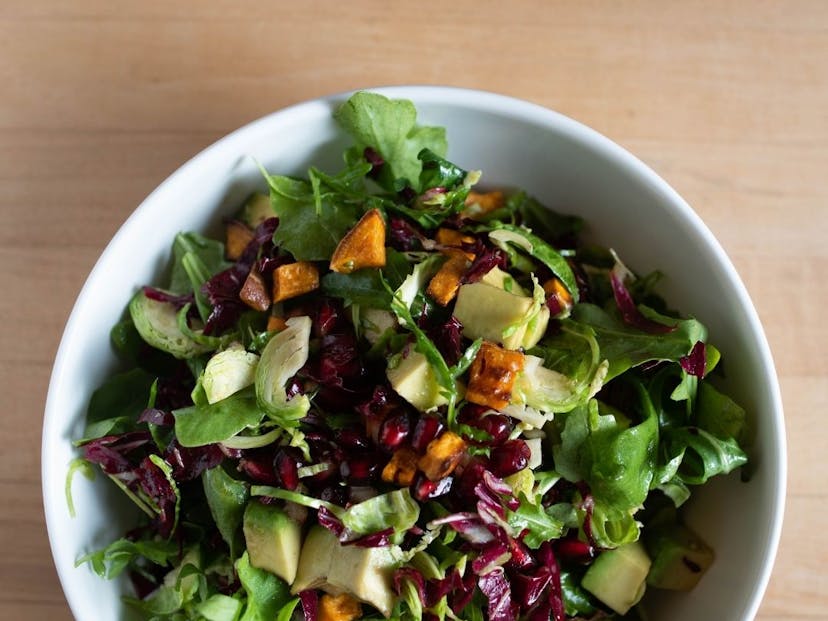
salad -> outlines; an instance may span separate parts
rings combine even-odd
[[[137,291],[110,337],[124,366],[93,394],[66,490],[72,513],[71,474],[103,472],[137,508],[134,526],[121,538],[78,559],[104,578],[128,575],[134,592],[123,599],[148,619],[228,621],[345,621],[371,619],[491,621],[644,618],[641,598],[646,589],[691,590],[714,560],[714,551],[681,520],[681,508],[696,486],[744,465],[745,411],[716,387],[720,356],[700,322],[671,310],[655,290],[660,274],[636,276],[613,250],[586,242],[580,217],[553,213],[522,190],[480,186],[481,173],[447,161],[445,129],[417,125],[414,104],[360,91],[335,111],[335,119],[354,141],[335,175],[312,167],[302,179],[261,170],[270,194],[253,194],[226,223],[223,241],[184,231],[173,240],[168,279]]]

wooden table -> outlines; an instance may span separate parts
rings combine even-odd
[[[782,3],[765,0],[721,2],[481,1],[419,2],[416,8],[390,2],[282,2],[223,0],[196,2],[101,0],[3,0],[0,4],[0,400],[0,620],[71,618],[52,566],[41,508],[39,477],[41,420],[51,365],[65,321],[82,283],[105,244],[142,198],[182,162],[230,130],[271,111],[308,98],[358,87],[402,83],[450,84],[497,91],[543,104],[588,124],[630,149],[664,176],[699,212],[733,259],[758,308],[775,355],[785,400],[790,450],[790,476],[786,525],[776,567],[759,618],[765,621],[828,618],[828,520],[826,516],[828,370],[827,306],[828,230],[828,4],[820,0]]]

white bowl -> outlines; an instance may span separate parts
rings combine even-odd
[[[771,354],[757,314],[735,269],[715,238],[685,201],[647,166],[606,138],[576,122],[534,104],[490,93],[443,87],[396,87],[375,89],[391,97],[414,100],[421,123],[447,127],[451,159],[468,168],[483,169],[485,184],[523,187],[553,209],[583,215],[594,238],[616,248],[628,264],[639,272],[659,268],[668,275],[662,291],[673,306],[699,318],[709,327],[712,341],[721,349],[727,372],[727,388],[751,413],[756,431],[750,452],[754,477],[745,485],[736,474],[716,480],[693,495],[687,519],[717,551],[717,561],[695,590],[687,594],[649,596],[654,620],[693,621],[706,618],[733,621],[754,619],[769,578],[781,530],[786,478],[786,450],[781,399]],[[79,476],[73,485],[77,518],[69,517],[64,492],[67,465],[77,455],[70,441],[80,436],[89,396],[117,364],[109,344],[109,327],[118,320],[135,288],[154,281],[166,263],[173,234],[181,230],[211,230],[255,187],[264,187],[253,157],[274,173],[302,174],[311,163],[330,170],[337,170],[346,140],[332,119],[332,110],[348,97],[346,93],[293,106],[253,122],[215,143],[177,170],[144,201],[113,238],[87,280],[67,324],[53,370],[45,414],[42,471],[45,512],[54,559],[66,597],[77,620],[102,621],[127,617],[119,598],[125,585],[100,579],[86,567],[74,568],[77,557],[122,535],[132,514],[103,476],[91,483]]]

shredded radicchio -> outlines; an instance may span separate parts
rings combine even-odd
[[[175,439],[167,448],[163,457],[172,468],[175,480],[181,482],[196,480],[204,471],[219,465],[226,457],[219,445],[215,444],[189,448],[181,446]]]
[[[512,599],[510,584],[502,567],[498,567],[488,573],[478,577],[478,587],[488,600],[487,611],[487,618],[491,621],[513,621],[517,619],[518,607]]]
[[[178,496],[164,472],[147,456],[141,463],[136,473],[141,488],[153,502],[159,511],[155,521],[159,535],[163,537],[169,537],[175,524],[175,510]]]
[[[249,273],[261,254],[266,255],[273,250],[272,237],[278,225],[278,218],[269,218],[261,223],[254,231],[253,239],[248,243],[239,259],[228,269],[218,273],[206,282],[202,289],[213,308],[205,324],[204,335],[221,334],[236,322],[247,307],[239,295]]]
[[[423,249],[423,242],[426,238],[425,234],[412,224],[400,217],[391,216],[389,219],[389,234],[391,247],[398,251],[405,252]]]
[[[488,246],[477,240],[475,244],[468,249],[476,255],[471,265],[462,278],[463,284],[477,282],[482,279],[485,275],[495,267],[506,269],[507,265],[507,256],[501,249]]]
[[[318,595],[316,591],[312,589],[307,589],[299,593],[300,604],[304,618],[304,621],[317,621],[318,615]]]
[[[142,289],[145,296],[152,300],[172,304],[177,310],[181,310],[186,304],[192,304],[194,301],[194,295],[190,293],[183,295],[176,295],[150,286],[146,286]]]
[[[644,316],[638,308],[624,282],[628,270],[618,261],[609,274],[615,300],[624,322],[633,327],[652,334],[662,334],[674,331],[676,327],[663,324],[652,320]]]
[[[704,342],[697,341],[689,354],[680,358],[680,365],[685,372],[696,377],[703,378],[706,371],[706,347]]]

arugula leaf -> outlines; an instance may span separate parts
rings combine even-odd
[[[118,576],[133,563],[140,559],[145,559],[156,565],[167,566],[179,555],[179,546],[177,542],[165,540],[158,541],[152,540],[143,540],[133,541],[125,539],[118,539],[104,548],[83,556],[75,562],[76,567],[88,562],[92,569],[97,575],[111,579]]]
[[[86,416],[87,424],[110,420],[121,417],[134,420],[145,409],[151,386],[155,380],[154,376],[141,369],[135,369],[117,374],[110,378],[92,394]],[[85,438],[92,438],[101,436],[90,436],[90,429],[88,426],[84,434]]]
[[[579,579],[571,572],[563,570],[560,575],[560,584],[565,607],[565,611],[568,617],[590,616],[596,612],[596,608],[591,599],[587,591],[581,588]]]
[[[296,260],[317,261],[329,260],[338,243],[359,218],[360,208],[356,203],[348,202],[339,194],[323,187],[318,176],[316,188],[308,181],[285,176],[271,175],[263,171],[269,184],[271,201],[274,210],[279,218],[279,225],[274,235],[274,243],[292,254]]]
[[[738,441],[742,440],[745,433],[746,423],[746,411],[728,396],[720,392],[707,381],[701,381],[699,387],[695,413],[697,426],[720,439],[734,438]]]
[[[705,483],[713,476],[720,474],[726,474],[747,463],[747,457],[734,438],[720,439],[697,426],[678,429],[667,430],[663,443],[668,461],[681,457],[681,464],[678,469],[678,478],[686,484],[697,485]]]
[[[573,308],[570,319],[562,321],[564,325],[570,321],[586,326],[592,330],[598,343],[602,358],[609,360],[608,381],[633,367],[647,362],[660,360],[677,361],[689,352],[697,341],[705,341],[707,332],[705,327],[695,319],[673,320],[677,327],[672,332],[661,334],[650,334],[625,325],[619,318],[592,304],[580,303]],[[543,342],[545,348],[554,348],[557,339],[553,338]]]
[[[167,618],[171,615],[181,610],[185,603],[184,595],[180,590],[171,586],[161,585],[152,595],[145,599],[140,599],[129,597],[123,598],[126,603],[147,615],[151,620]]]
[[[185,447],[193,447],[222,442],[244,430],[258,426],[265,414],[258,405],[253,387],[249,387],[215,403],[196,405],[174,411],[176,436],[180,444]]]
[[[544,542],[560,538],[567,527],[575,521],[575,511],[570,503],[560,503],[545,507],[540,502],[536,504],[529,501],[524,493],[520,493],[520,504],[516,510],[507,510],[506,519],[513,532],[517,533],[526,532],[523,541],[530,549],[538,549]]]
[[[656,451],[658,444],[658,419],[647,392],[641,385],[637,384],[642,409],[643,421],[637,425],[626,427],[612,415],[603,415],[599,413],[597,401],[591,400],[587,405],[576,408],[567,416],[561,436],[561,444],[553,446],[553,455],[557,471],[572,482],[586,481],[597,503],[603,503],[615,513],[635,510],[644,503],[655,473]]]
[[[352,150],[360,154],[369,146],[382,157],[384,162],[376,179],[379,185],[387,191],[393,191],[397,180],[402,179],[416,190],[422,167],[418,155],[425,147],[439,155],[445,155],[447,148],[444,127],[421,127],[416,125],[416,110],[412,102],[405,100],[391,100],[379,94],[366,92],[357,92],[335,111],[334,117],[341,127],[353,137],[357,145]]]
[[[242,523],[244,510],[250,495],[249,488],[249,483],[232,478],[220,465],[205,471],[202,476],[203,487],[208,506],[218,529],[230,549],[231,558],[236,558],[239,551],[243,549],[239,534],[239,528]]]
[[[224,259],[224,244],[219,241],[208,238],[194,232],[178,233],[174,240],[172,250],[172,266],[168,290],[173,294],[180,295],[192,292],[204,282],[195,283],[191,277],[186,265],[187,260],[194,266],[201,267],[208,278],[230,266]]]
[[[510,244],[515,246],[526,252],[549,268],[552,272],[564,285],[572,297],[573,301],[577,303],[579,299],[579,289],[573,271],[564,257],[547,242],[522,227],[500,222],[492,222],[492,229],[489,233],[490,239],[500,247]]]
[[[583,228],[584,220],[577,216],[560,214],[548,208],[522,190],[509,197],[506,202],[507,209],[520,215],[522,225],[534,231],[544,238],[553,242],[570,242]]]
[[[270,572],[253,567],[250,562],[246,551],[235,564],[239,580],[247,595],[247,603],[240,621],[273,621],[277,616],[283,607],[289,604],[291,600],[289,588],[285,582]]]

